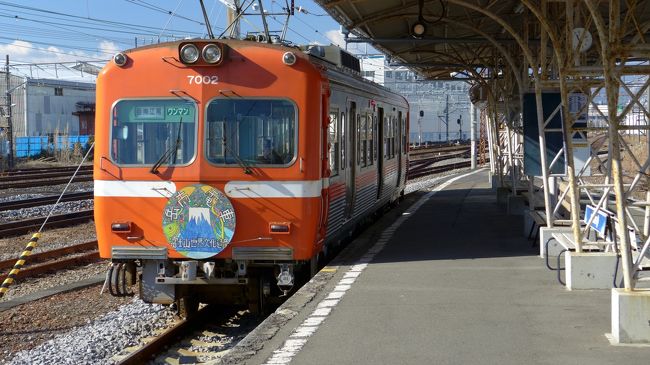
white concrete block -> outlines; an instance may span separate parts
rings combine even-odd
[[[612,288],[612,339],[615,344],[650,344],[650,289],[642,289],[631,291],[626,291],[623,289]]]
[[[543,258],[547,256],[545,251],[546,247],[545,243],[548,241],[548,248],[550,259],[555,259],[560,252],[560,251],[564,249],[556,240],[552,238],[552,234],[558,232],[564,232],[571,233],[571,227],[546,227],[544,226],[540,228],[539,238],[540,256]]]
[[[568,290],[585,289],[611,289],[614,285],[614,272],[616,265],[616,254],[608,252],[583,252],[579,253],[575,252],[565,252],[565,268],[566,286]],[[619,264],[617,280],[622,278],[621,269]]]

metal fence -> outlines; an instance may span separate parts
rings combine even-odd
[[[86,135],[77,135],[73,136],[58,136],[20,137],[16,137],[15,142],[15,157],[21,158],[37,156],[43,153],[59,151],[66,149],[72,150],[75,144],[79,143],[83,149],[87,146],[90,136]]]

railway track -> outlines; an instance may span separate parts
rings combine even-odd
[[[97,241],[89,241],[83,243],[43,252],[31,254],[25,267],[17,274],[16,279],[32,277],[49,272],[77,266],[96,261],[99,259],[99,253],[97,247]],[[0,282],[5,279],[9,270],[14,266],[16,259],[4,260],[0,262]]]
[[[8,171],[0,173],[0,189],[19,188],[54,185],[67,183],[74,172],[78,168],[75,166],[67,166],[65,167],[42,168],[30,169],[24,169]],[[92,181],[92,165],[85,165],[80,168],[78,173],[73,182],[79,182]]]
[[[5,202],[0,205],[0,211],[4,211],[11,210],[20,209],[44,205],[53,204],[56,202],[59,196],[57,195],[51,195],[53,196],[48,196],[36,198],[24,199],[13,201]],[[61,199],[61,202],[76,201],[89,199],[93,199],[93,194],[92,190],[87,192],[81,192],[65,194]]]
[[[0,237],[5,237],[23,234],[35,231],[39,229],[46,217],[40,217],[21,220],[0,224]],[[83,210],[78,212],[55,215],[51,216],[45,226],[47,228],[62,227],[86,222],[87,221],[93,219],[93,209],[89,210]]]
[[[137,365],[146,363],[158,357],[164,357],[167,363],[195,363],[216,363],[228,348],[233,346],[264,319],[260,317],[256,317],[236,308],[213,305],[207,305],[199,310],[194,316],[188,319],[179,319],[169,328],[150,339],[145,339],[145,345],[125,349],[128,355],[119,355],[113,358],[120,365]],[[231,341],[223,341],[229,337]],[[179,361],[183,357],[183,362]]]
[[[409,150],[409,156],[412,157],[429,154],[440,153],[444,152],[445,153],[461,151],[469,151],[470,147],[469,145],[455,145],[453,146],[439,146],[423,148],[417,148]]]
[[[0,178],[7,177],[11,177],[25,175],[36,175],[46,173],[52,173],[73,172],[78,168],[75,166],[67,166],[63,167],[57,167],[39,168],[19,169],[8,171],[0,172]],[[80,171],[92,171],[93,167],[92,165],[83,165],[80,169]]]
[[[407,180],[410,180],[425,176],[449,171],[462,168],[466,168],[471,166],[471,161],[465,161],[459,162],[444,165],[440,166],[426,167],[419,169],[413,171],[409,170]]]

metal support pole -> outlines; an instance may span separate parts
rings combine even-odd
[[[617,233],[619,241],[622,262],[624,287],[626,291],[634,290],[634,284],[632,278],[632,261],[629,235],[627,233],[627,216],[625,211],[626,201],[622,172],[619,133],[619,121],[617,113],[619,88],[619,84],[615,76],[617,59],[615,50],[620,44],[618,37],[620,18],[620,2],[616,0],[610,0],[610,5],[609,23],[605,23],[600,14],[600,10],[594,0],[584,0],[589,9],[597,29],[601,46],[601,53],[608,104],[609,138],[611,149],[611,170],[613,178],[616,201],[616,210],[618,222]]]
[[[512,129],[506,120],[506,133],[507,143],[508,163],[510,167],[510,176],[512,188],[512,192],[513,196],[517,196],[517,186],[515,164],[514,158],[513,139],[514,139]]]
[[[471,168],[472,170],[476,169],[477,162],[476,129],[477,119],[476,112],[476,108],[473,103],[470,102],[470,148]]]
[[[446,143],[449,143],[449,94],[446,94],[446,102],[445,113],[446,133]]]
[[[542,92],[540,76],[538,74],[534,83],[535,87],[535,96],[536,106],[537,122],[539,134],[538,138],[540,147],[540,159],[542,170],[542,177],[543,182],[546,223],[547,227],[554,227],[553,210],[554,205],[551,201],[551,194],[549,166],[547,156],[545,129],[545,121],[542,102]]]
[[[563,135],[564,139],[567,173],[570,196],[572,229],[575,245],[576,252],[582,252],[582,232],[580,224],[580,214],[581,210],[580,203],[580,191],[578,188],[575,173],[575,164],[573,152],[573,117],[569,109],[569,104],[567,80],[566,76],[561,73],[559,78],[562,106]]]
[[[8,160],[8,166],[11,170],[14,166],[14,147],[12,111],[12,103],[10,87],[9,57],[9,55],[6,55],[6,66],[5,73],[6,79],[6,92],[7,114],[7,121],[8,125],[7,130],[7,135],[9,143]]]

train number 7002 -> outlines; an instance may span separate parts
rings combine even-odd
[[[187,77],[190,85],[193,84],[218,84],[218,76],[204,76],[198,75],[194,76],[188,75]]]

